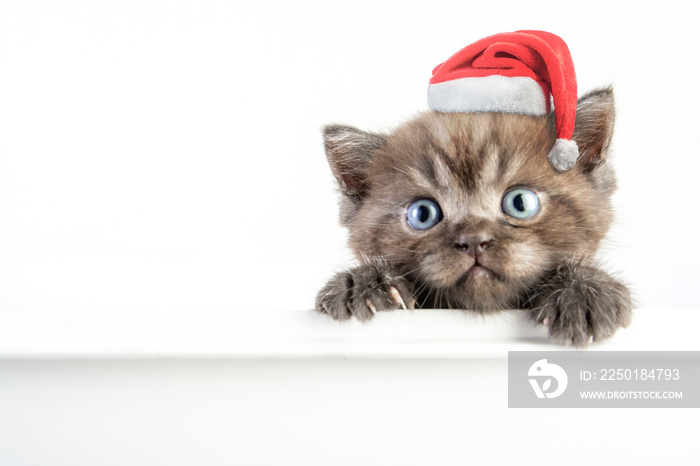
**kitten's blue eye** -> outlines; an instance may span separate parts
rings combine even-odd
[[[517,188],[509,191],[504,195],[502,202],[502,209],[504,213],[514,218],[524,220],[532,217],[539,211],[539,199],[536,193],[527,189],[521,188]]]
[[[408,207],[406,215],[408,223],[413,229],[420,230],[426,230],[434,226],[441,221],[443,217],[440,207],[435,201],[428,199],[421,199],[414,202]]]

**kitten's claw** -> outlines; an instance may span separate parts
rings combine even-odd
[[[394,302],[400,305],[402,309],[406,310],[407,309],[406,305],[399,292],[394,286],[390,286],[389,288],[389,292]]]
[[[375,314],[377,313],[377,309],[376,307],[370,299],[371,298],[366,298],[365,301],[365,303],[372,313]]]
[[[537,287],[537,298],[531,310],[532,319],[545,325],[551,340],[563,344],[583,347],[592,342],[610,338],[619,328],[627,326],[631,320],[632,306],[629,290],[623,284],[604,272],[590,265],[571,261],[560,266]]]
[[[410,283],[404,278],[398,275],[384,264],[365,264],[337,274],[326,285],[317,295],[315,309],[337,320],[344,320],[352,318],[362,321],[371,320],[379,311],[389,311],[397,309],[414,309],[416,302],[412,295]]]

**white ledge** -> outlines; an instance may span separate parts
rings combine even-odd
[[[545,327],[529,323],[522,311],[513,311],[484,316],[469,312],[441,310],[380,312],[371,322],[362,323],[355,321],[338,322],[312,311],[289,311],[219,314],[138,315],[134,314],[108,315],[68,315],[53,313],[0,313],[0,359],[78,359],[211,358],[252,359],[261,358],[392,358],[505,358],[510,350],[568,350],[573,349],[547,343]],[[613,339],[588,346],[588,350],[700,350],[695,330],[700,322],[700,310],[637,310],[631,327],[619,331]]]

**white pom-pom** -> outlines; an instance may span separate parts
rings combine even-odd
[[[557,171],[562,172],[569,170],[575,165],[579,155],[578,148],[576,142],[572,140],[557,139],[554,146],[549,152],[548,157],[552,165]]]

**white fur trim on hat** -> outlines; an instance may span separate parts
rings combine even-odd
[[[563,139],[557,139],[553,147],[550,151],[548,157],[553,167],[559,172],[563,172],[573,168],[579,156],[578,147],[575,141]]]
[[[428,102],[431,109],[446,113],[457,112],[461,113],[484,112],[516,113],[537,116],[542,116],[548,113],[547,101],[550,96],[545,97],[542,87],[534,80],[528,77],[509,77],[498,75],[480,77],[467,77],[428,85]]]

